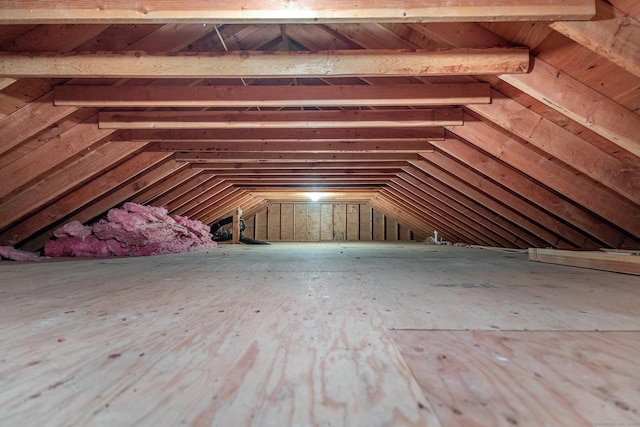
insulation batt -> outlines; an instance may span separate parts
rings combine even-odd
[[[11,246],[0,246],[0,259],[5,259],[17,261],[39,261],[42,259],[38,254],[21,250],[16,249]]]
[[[52,257],[67,256],[92,257],[114,256],[147,256],[183,252],[216,247],[209,228],[201,222],[177,215],[169,216],[166,209],[160,207],[148,206],[127,202],[120,208],[111,209],[104,218],[91,226],[84,225],[77,221],[72,221],[57,229],[54,234],[57,239],[49,242],[44,246],[45,254]]]

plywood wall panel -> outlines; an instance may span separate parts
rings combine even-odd
[[[373,240],[385,240],[385,222],[383,214],[374,210],[373,215]]]
[[[359,235],[360,205],[358,204],[346,204],[346,240],[358,240],[360,239]]]
[[[267,213],[268,225],[268,240],[276,241],[281,240],[280,230],[281,210],[281,204],[273,204],[268,207]]]
[[[294,224],[294,240],[299,241],[304,241],[308,240],[307,227],[307,204],[295,204],[294,207],[293,226]],[[283,223],[285,220],[284,215],[283,217]]]
[[[267,210],[259,211],[255,216],[255,238],[259,240],[266,240],[268,237],[268,219]]]
[[[294,212],[294,205],[291,203],[283,203],[280,208],[281,212],[280,223],[280,236],[281,240],[288,241],[294,241],[294,225],[295,221]]]
[[[320,215],[321,212],[320,205],[315,203],[306,205],[307,207],[307,225],[306,229],[307,233],[306,241],[320,241],[321,232],[320,229],[321,220]]]
[[[360,205],[360,240],[365,240],[367,241],[372,240],[372,208],[366,205]]]
[[[411,229],[395,220],[387,217],[367,204],[351,203],[274,203],[252,215],[244,218],[246,226],[244,236],[261,240],[280,241],[354,241],[413,240],[415,236]]]
[[[333,240],[341,241],[346,240],[347,230],[347,206],[343,204],[333,204]]]
[[[333,206],[330,204],[322,204],[320,208],[320,237],[321,241],[329,241],[333,240]]]

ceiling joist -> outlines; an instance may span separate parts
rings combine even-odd
[[[525,73],[529,71],[530,60],[528,47],[505,48],[421,50],[375,50],[367,49],[312,52],[305,51],[283,52],[243,51],[195,53],[150,54],[142,51],[51,53],[30,52],[24,53],[0,52],[0,77],[99,78],[246,78],[283,77],[290,78],[313,77],[320,78],[335,77],[435,76],[446,75],[475,75]]]
[[[463,126],[463,110],[460,108],[405,110],[353,110],[267,111],[244,111],[238,112],[202,111],[130,111],[100,112],[98,117],[100,129],[225,129],[233,128],[240,129],[255,128],[259,129],[272,128],[366,128],[386,127],[393,128],[429,126]]]
[[[298,0],[294,2],[275,0],[245,0],[240,3],[228,2],[212,2],[207,0],[177,1],[147,0],[143,2],[133,2],[122,0],[98,0],[78,2],[70,0],[56,1],[28,0],[4,1],[0,13],[0,24],[93,23],[247,23],[255,24],[274,23],[371,22],[513,21],[532,20],[559,20],[590,19],[595,13],[594,0],[505,0],[498,2],[490,0],[433,0],[427,3],[417,0],[389,0],[382,2],[362,2],[355,0],[345,0],[330,2],[322,0]]]
[[[209,143],[205,146],[200,142],[190,143],[186,141],[174,143],[168,142],[160,142],[160,151],[206,151],[206,153],[197,153],[201,158],[212,156],[217,152],[227,153],[234,152],[253,152],[255,157],[261,158],[278,153],[275,158],[280,158],[286,155],[281,153],[290,153],[297,154],[307,157],[302,153],[330,153],[334,156],[340,153],[356,152],[361,154],[378,152],[393,153],[405,153],[428,152],[433,150],[433,145],[428,141],[402,141],[395,143],[383,144],[373,141],[345,142],[347,141],[292,143],[284,142],[248,142],[244,143],[226,142]],[[185,160],[187,156],[177,158]],[[192,159],[195,154],[190,154]],[[181,155],[177,152],[176,157]]]
[[[79,86],[75,85],[59,86],[55,88],[55,105],[60,106],[93,107],[260,107],[383,106],[429,106],[438,105],[487,104],[491,101],[489,83],[462,83],[457,84],[409,85],[386,85],[382,86],[360,85],[276,86],[187,86]]]
[[[123,132],[121,138],[128,141],[169,141],[176,142],[180,141],[225,142],[258,142],[262,141],[285,142],[320,142],[343,141],[355,142],[362,141],[394,142],[407,141],[424,141],[430,139],[444,140],[445,133],[443,128],[435,127],[423,127],[419,128],[344,128],[334,129],[330,128],[258,129],[140,129]]]

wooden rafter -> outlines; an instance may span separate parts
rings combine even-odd
[[[438,0],[427,3],[416,0],[390,0],[382,2],[361,2],[353,0],[326,1],[322,0],[299,0],[295,2],[284,2],[276,0],[246,0],[238,4],[231,2],[213,2],[205,0],[193,0],[189,2],[149,0],[135,3],[123,0],[90,1],[80,2],[68,0],[62,1],[46,1],[36,0],[18,1],[3,1],[0,11],[0,24],[37,23],[152,23],[163,22],[216,23],[311,23],[334,22],[391,22],[467,21],[556,20],[588,19],[595,14],[594,0],[502,0],[497,2],[489,0]]]
[[[640,22],[632,17],[619,12],[616,8],[601,0],[598,0],[597,5],[598,12],[595,20],[582,22],[563,21],[551,23],[550,27],[627,70],[640,78]]]
[[[490,86],[485,83],[462,83],[456,84],[413,85],[396,85],[374,86],[370,85],[298,86],[159,86],[59,86],[55,88],[55,105],[60,106],[93,107],[238,107],[345,106],[417,106],[469,104],[482,103],[486,104],[490,102]]]
[[[528,73],[530,60],[528,48],[494,48],[472,49],[461,48],[431,51],[423,50],[372,50],[368,49],[314,52],[277,52],[243,51],[205,53],[151,54],[139,51],[115,52],[80,52],[64,54],[31,52],[27,53],[0,52],[0,77],[11,77],[90,78],[94,77],[127,78],[202,78],[320,77],[428,76],[521,73]]]
[[[259,111],[225,112],[209,111],[205,112],[191,111],[181,111],[103,112],[99,113],[99,128],[104,129],[225,129],[235,128],[239,129],[292,128],[354,128],[442,126],[458,126],[463,124],[462,117],[462,108],[443,109],[403,110],[350,110],[274,111],[267,112]]]

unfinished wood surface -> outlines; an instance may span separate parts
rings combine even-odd
[[[442,126],[454,126],[463,124],[462,118],[463,114],[461,108],[441,109],[404,110],[353,110],[333,111],[319,110],[303,111],[273,111],[269,112],[257,111],[230,112],[166,111],[120,112],[99,112],[99,128],[104,129],[245,129],[319,128],[356,128]]]
[[[286,52],[272,51],[268,52],[256,51],[174,54],[151,54],[140,51],[114,52],[78,52],[65,54],[45,53],[18,54],[11,52],[0,52],[0,77],[81,78],[208,78],[318,77],[432,76],[447,75],[479,75],[513,73],[526,73],[529,69],[529,50],[525,48],[493,48],[475,49],[459,48],[433,51],[421,50],[353,50],[312,52],[304,51]]]
[[[640,22],[632,17],[619,12],[616,8],[603,1],[596,1],[597,9],[597,14],[594,20],[580,23],[567,21],[553,22],[550,27],[600,55],[608,59],[634,74],[640,77],[640,42],[637,36],[640,31]]]
[[[370,300],[362,297],[368,292],[359,274],[352,270],[353,260],[342,255],[337,244],[299,247],[283,244],[267,246],[226,245],[214,250],[172,256],[51,262],[32,264],[1,262],[0,347],[2,354],[0,397],[2,425],[147,425],[268,426],[296,425],[403,426],[440,426],[437,418],[396,348]]]
[[[196,141],[209,142],[257,142],[270,140],[276,142],[325,142],[338,140],[355,142],[366,140],[371,140],[383,142],[394,142],[414,140],[439,139],[445,139],[443,128],[423,127],[420,128],[388,128],[384,129],[376,128],[372,129],[364,128],[345,128],[333,129],[329,128],[311,129],[300,128],[288,129],[215,129],[211,130],[205,129],[164,129],[160,130],[150,129],[131,130],[124,133],[122,141],[160,141],[175,142],[177,147],[181,146],[176,142],[192,142]],[[180,147],[175,149],[180,152]]]
[[[490,102],[490,86],[486,83],[463,83],[457,84],[411,85],[329,85],[307,86],[119,86],[55,86],[55,105],[60,106],[68,105],[82,107],[240,107],[335,106],[406,106],[455,105]]]
[[[176,1],[160,1],[148,0],[142,5],[136,5],[120,0],[113,0],[98,2],[91,1],[80,4],[70,1],[60,2],[30,0],[26,1],[7,1],[0,10],[0,23],[8,24],[27,23],[143,23],[172,22],[215,23],[299,23],[391,21],[405,22],[446,21],[544,20],[573,19],[589,19],[596,11],[592,0],[561,0],[546,1],[538,0],[506,1],[440,0],[425,5],[418,1],[402,1],[396,0],[363,4],[354,0],[346,1],[308,0],[298,1],[294,4],[284,4],[275,0],[256,0],[244,1],[241,8],[235,4],[219,2],[214,4],[204,0],[195,0],[186,4]]]
[[[515,330],[640,331],[638,280],[636,276],[563,266],[529,262],[526,254],[509,253],[443,246],[425,246],[411,254],[404,253],[393,258],[393,268],[379,268],[374,264],[393,254],[384,252],[372,253],[370,257],[360,257],[364,268],[371,268],[371,277],[367,284],[387,327],[391,329],[484,330]]]
[[[640,257],[632,253],[609,253],[586,251],[573,251],[538,248],[528,248],[529,260],[534,261],[600,270],[610,271],[629,274],[640,275]]]
[[[443,425],[460,426],[511,426],[535,427],[547,425],[586,427],[598,425],[637,425],[640,397],[638,386],[637,355],[640,351],[640,332],[615,332],[531,331],[527,332],[501,331],[392,331],[392,336]]]

